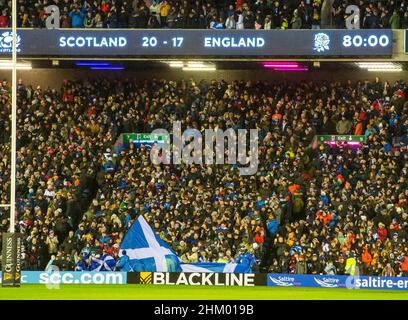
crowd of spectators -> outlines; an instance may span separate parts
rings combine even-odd
[[[86,256],[109,254],[117,258],[121,241],[135,218],[141,213],[159,235],[170,244],[184,262],[232,262],[243,252],[253,253],[260,262],[260,270],[281,273],[344,274],[358,266],[361,274],[384,275],[407,275],[408,269],[408,119],[407,84],[402,81],[391,83],[377,80],[373,81],[275,83],[244,81],[172,81],[155,79],[147,81],[124,80],[65,81],[60,90],[36,88],[19,82],[18,209],[18,230],[25,234],[23,269],[33,270],[44,269],[49,262],[63,270],[72,270]],[[230,165],[152,165],[149,147],[131,144],[115,152],[113,145],[121,132],[149,132],[157,128],[171,129],[174,120],[181,120],[184,129],[191,127],[201,130],[210,128],[259,129],[259,165],[257,173],[251,176],[240,176],[237,167]],[[8,117],[10,99],[8,83],[3,81],[1,88],[2,109],[0,127],[1,148],[0,155],[1,202],[7,203],[9,184],[9,128]],[[318,144],[314,138],[316,134],[345,134],[366,135],[366,142],[360,146]],[[7,230],[7,209],[0,209],[1,232]],[[90,203],[83,199],[84,190],[89,193]],[[96,185],[98,190],[90,191],[89,185]]]
[[[404,29],[408,28],[408,3],[404,0],[370,1],[362,0],[219,0],[73,0],[18,0],[18,26],[26,28],[45,28],[45,19],[49,16],[44,8],[55,4],[60,10],[60,28],[172,28],[203,29],[207,28],[220,29],[292,29],[345,28],[346,9],[347,5],[357,5],[360,9],[360,22],[362,28],[381,28]],[[0,0],[0,27],[10,26],[11,1]]]

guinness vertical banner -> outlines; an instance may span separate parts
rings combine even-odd
[[[2,246],[3,244],[2,253],[2,287],[19,287],[21,279],[21,235],[18,233],[4,233],[3,236]]]

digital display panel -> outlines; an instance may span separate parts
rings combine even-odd
[[[392,56],[392,30],[386,30],[217,30],[181,30],[177,29],[159,30],[78,29],[20,29],[17,35],[17,47],[19,55],[27,57],[42,56],[59,56],[63,57],[88,56],[95,57],[99,56],[110,57],[114,56],[125,57],[187,56],[208,57],[224,56],[229,57],[246,56],[257,57],[283,57],[302,56],[318,57],[385,56]],[[11,47],[12,35],[9,29],[2,29],[0,33],[0,55],[11,55]]]

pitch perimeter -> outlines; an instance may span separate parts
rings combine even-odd
[[[196,286],[136,285],[60,285],[59,288],[48,288],[44,285],[34,284],[26,284],[18,288],[0,288],[0,300],[107,300],[109,299],[120,300],[206,300],[210,299],[215,300],[305,300],[334,300],[338,299],[355,300],[408,300],[408,294],[404,291],[397,291],[363,290],[311,288],[306,288],[256,287],[228,287]]]

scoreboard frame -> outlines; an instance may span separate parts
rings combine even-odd
[[[349,58],[358,57],[391,57],[393,50],[393,34],[391,29],[322,30],[203,30],[168,29],[18,29],[17,34],[17,48],[19,57],[30,58],[50,57],[69,58],[85,57],[94,58],[140,58],[183,57],[214,58],[221,57],[240,58],[316,58],[323,59],[339,57]],[[0,57],[11,55],[11,29],[1,29],[0,34]]]

